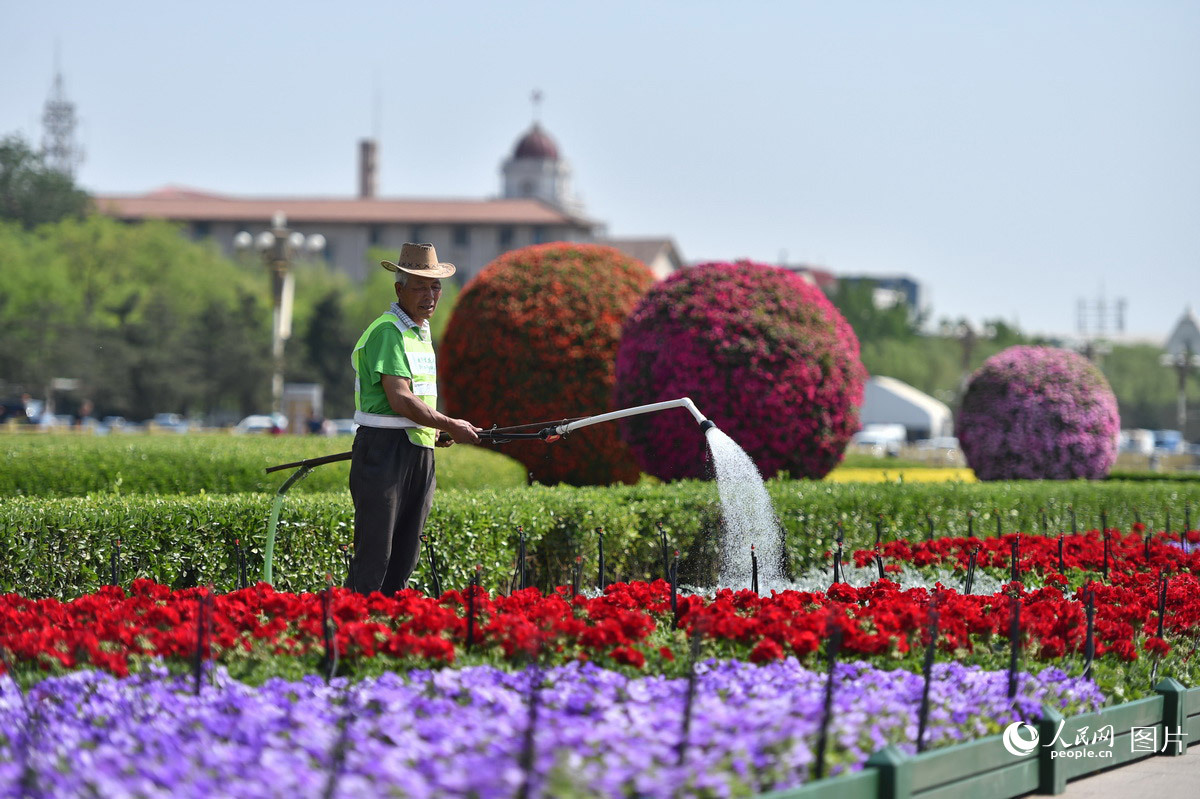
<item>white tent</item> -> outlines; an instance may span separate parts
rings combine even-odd
[[[872,424],[903,424],[907,430],[909,440],[943,437],[953,435],[953,417],[950,408],[944,403],[897,379],[883,376],[875,376],[868,379],[865,387],[863,404],[860,415],[860,421],[863,427]]]

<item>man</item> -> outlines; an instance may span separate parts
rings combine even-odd
[[[389,596],[404,588],[418,561],[420,537],[431,507],[435,484],[433,447],[478,442],[477,427],[464,420],[448,417],[436,411],[436,365],[429,324],[441,295],[441,280],[456,273],[453,264],[439,263],[433,245],[405,243],[396,262],[382,261],[381,266],[395,273],[396,302],[363,332],[351,357],[356,374],[355,393],[357,430],[351,462],[350,488],[355,508],[354,550],[348,586],[362,594],[379,591]]]

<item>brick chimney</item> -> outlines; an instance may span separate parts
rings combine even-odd
[[[359,198],[364,199],[376,198],[377,143],[374,139],[361,139],[360,143],[359,160]]]

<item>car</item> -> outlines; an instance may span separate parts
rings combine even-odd
[[[342,418],[329,420],[330,435],[351,435],[355,433],[359,426],[352,418]]]
[[[148,427],[153,430],[162,430],[180,433],[187,433],[190,427],[190,422],[177,413],[158,413],[149,422]]]
[[[231,431],[235,434],[257,434],[279,432],[286,430],[287,426],[287,419],[281,414],[254,414],[244,418],[235,425]]]

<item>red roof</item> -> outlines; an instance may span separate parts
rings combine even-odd
[[[557,146],[551,137],[535,122],[532,127],[518,142],[513,155],[513,159],[526,159],[559,160],[559,155]]]
[[[266,198],[232,197],[181,187],[168,186],[147,194],[137,195],[100,195],[95,198],[100,212],[123,219],[163,219],[177,221],[236,221],[269,220],[277,210],[284,212],[291,223],[382,223],[457,224],[477,223],[565,225],[591,225],[588,221],[573,217],[533,198],[475,199],[299,198]]]

